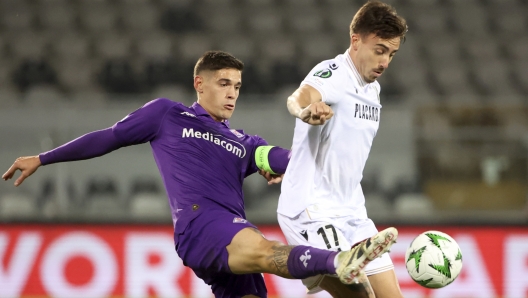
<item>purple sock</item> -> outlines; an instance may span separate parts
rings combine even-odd
[[[335,274],[336,270],[334,264],[334,259],[338,252],[323,250],[307,246],[295,246],[290,253],[287,262],[287,266],[290,273],[295,279],[301,279],[320,274]]]

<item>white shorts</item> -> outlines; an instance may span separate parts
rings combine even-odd
[[[342,251],[349,250],[353,244],[373,236],[378,232],[372,220],[368,219],[354,219],[351,217],[322,217],[314,219],[310,218],[309,214],[306,210],[293,219],[278,213],[278,222],[289,245],[303,245],[310,246],[321,249],[326,249],[334,251]],[[387,253],[370,262],[365,268],[366,275],[372,275],[393,269],[395,268],[390,257]],[[308,295],[322,291],[319,285],[323,278],[322,275],[318,275],[301,280],[308,290]]]

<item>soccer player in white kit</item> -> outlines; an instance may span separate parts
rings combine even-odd
[[[292,146],[292,156],[283,179],[278,208],[278,221],[289,244],[306,245],[332,250],[348,250],[352,245],[378,233],[374,223],[368,218],[365,206],[365,198],[360,184],[363,170],[379,125],[381,115],[380,86],[376,79],[385,71],[404,38],[407,31],[406,21],[389,5],[376,1],[369,1],[358,10],[350,25],[350,45],[346,52],[332,59],[324,61],[315,66],[302,82],[300,86],[288,99],[287,105],[290,113],[297,117]],[[335,297],[373,297],[368,290],[373,290],[376,298],[395,298],[402,296],[389,254],[385,254],[371,262],[363,269],[367,276],[366,282],[351,286],[342,284],[333,276],[318,276],[302,280],[310,294],[325,290]]]

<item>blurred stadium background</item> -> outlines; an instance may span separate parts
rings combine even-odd
[[[381,227],[393,224],[402,231],[402,239],[392,254],[405,297],[528,297],[528,34],[528,0],[389,0],[409,23],[408,37],[380,82],[382,87],[382,120],[362,181],[369,216]],[[272,144],[290,147],[295,120],[286,111],[285,100],[315,64],[344,52],[349,44],[348,27],[353,15],[365,1],[353,0],[0,0],[0,164],[6,171],[16,157],[46,151],[90,131],[107,127],[148,101],[161,96],[189,104],[196,99],[192,87],[192,68],[197,58],[208,49],[226,50],[244,61],[243,88],[231,126],[265,137]],[[148,296],[173,297],[211,297],[209,290],[183,266],[172,249],[171,221],[164,192],[148,144],[123,149],[98,159],[43,167],[18,189],[9,182],[0,184],[0,297],[39,296],[69,297]],[[415,235],[428,229],[442,229],[461,242],[465,265],[460,279],[442,291],[427,291],[415,285],[405,273],[403,256],[406,247]],[[248,177],[244,186],[248,219],[261,226],[269,238],[283,239],[276,224],[275,213],[280,186],[268,186],[260,176]],[[266,276],[271,297],[306,297],[299,283]]]

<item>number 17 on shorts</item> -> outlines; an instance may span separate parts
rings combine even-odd
[[[289,244],[294,245],[306,245],[321,249],[326,249],[334,251],[338,251],[349,250],[351,246],[349,242],[345,237],[343,233],[335,224],[323,221],[311,222],[307,222],[300,219],[293,219],[280,215],[278,216],[279,223],[284,234]]]

